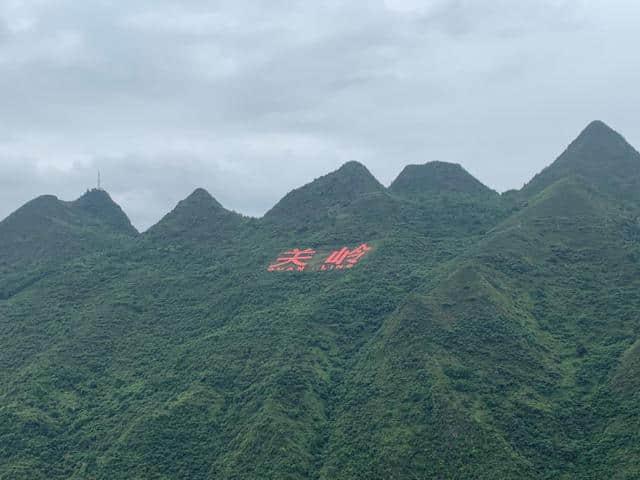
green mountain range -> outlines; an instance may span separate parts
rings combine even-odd
[[[238,479],[392,480],[399,479],[640,479],[640,154],[605,123],[593,121],[557,159],[520,190],[499,194],[483,185],[460,166],[441,162],[407,166],[387,189],[356,161],[289,193],[261,219],[231,213],[202,188],[195,191],[153,227],[140,235],[105,191],[94,189],[71,203],[47,195],[31,201],[0,222],[0,479]]]

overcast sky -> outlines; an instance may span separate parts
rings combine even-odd
[[[250,215],[261,215],[290,190],[355,159],[363,163],[387,186],[406,164],[438,160],[459,163],[484,183],[499,191],[517,188],[554,159],[591,119],[602,119],[640,147],[640,63],[638,59],[640,4],[637,0],[440,0],[204,1],[124,0],[0,0],[0,219],[35,196],[48,193],[70,201],[95,184],[98,167],[102,171],[103,184],[140,230],[146,229],[197,187],[204,187],[226,207]]]

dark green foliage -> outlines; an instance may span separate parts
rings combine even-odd
[[[127,216],[115,202],[114,203],[106,191],[99,189],[93,189],[88,191],[78,199],[70,204],[71,208],[84,212],[94,220],[88,223],[94,225],[103,225],[110,228],[114,231],[120,232],[131,235],[136,235],[137,231],[131,224]]]
[[[34,200],[0,223],[0,348],[0,479],[414,479],[433,478],[628,479],[640,477],[640,243],[640,205],[630,188],[640,160],[607,126],[597,123],[590,126],[564,155],[520,192],[496,195],[456,166],[437,164],[408,168],[388,191],[355,161],[288,195],[263,219],[250,219],[226,210],[204,190],[195,191],[149,231],[138,236],[101,191],[68,203],[47,196]],[[312,247],[322,257],[342,246],[354,247],[366,241],[374,249],[351,271],[267,272],[267,267],[284,249]]]
[[[443,162],[435,161],[420,165],[408,165],[404,169],[389,187],[390,192],[411,196],[420,196],[444,194],[487,195],[498,195],[477,180],[459,165]]]
[[[525,195],[536,194],[556,181],[569,176],[580,176],[588,183],[596,186],[618,200],[631,200],[637,203],[640,199],[640,155],[622,136],[600,121],[594,121],[586,127],[576,140],[571,143],[567,149],[555,162],[533,178],[522,190]]]
[[[384,196],[385,189],[371,174],[364,166],[357,162],[352,161],[345,164],[338,170],[315,180],[315,181],[289,193],[265,215],[265,219],[287,225],[313,222],[322,221],[328,216],[334,216],[337,210],[350,205],[355,201],[371,197]]]
[[[240,227],[248,221],[240,215],[227,210],[209,194],[206,190],[199,188],[183,201],[179,202],[175,209],[168,214],[146,232],[146,237],[152,241],[160,239],[165,243],[169,241],[177,241],[184,242],[188,241],[197,242],[217,240],[231,241],[235,239]]]
[[[87,192],[77,200],[72,202],[64,202],[51,195],[41,196],[29,202],[5,219],[0,222],[0,298],[6,298],[25,288],[49,274],[52,268],[74,257],[78,257],[93,252],[106,251],[126,245],[138,234],[118,205],[114,203],[105,191],[94,189]]]

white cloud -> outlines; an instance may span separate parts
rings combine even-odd
[[[384,4],[387,9],[395,13],[408,14],[427,14],[441,8],[447,4],[447,0],[384,0]]]
[[[129,14],[122,19],[122,27],[130,28],[151,34],[160,35],[176,35],[192,37],[215,35],[231,35],[244,28],[239,18],[230,15],[221,10],[189,9],[178,4],[157,10],[145,9]]]

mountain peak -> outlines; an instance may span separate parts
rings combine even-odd
[[[74,208],[79,209],[121,232],[129,234],[137,234],[137,230],[132,226],[129,219],[118,204],[115,202],[105,190],[94,188],[86,192],[79,198],[69,204]]]
[[[359,175],[360,174],[366,175],[370,175],[368,169],[361,163],[357,161],[351,161],[344,163],[335,173]]]
[[[161,237],[170,238],[174,237],[198,239],[213,238],[218,238],[232,227],[242,222],[242,216],[226,209],[206,190],[202,188],[197,188],[187,197],[178,203],[174,209],[166,215],[146,232],[155,237]]]
[[[590,144],[594,144],[599,146],[603,146],[607,144],[616,145],[623,147],[628,145],[624,137],[610,127],[605,123],[599,120],[595,120],[588,124],[571,145],[574,148]]]
[[[84,194],[79,197],[77,201],[84,199],[91,199],[97,201],[111,202],[113,201],[107,191],[103,189],[99,188],[93,188],[87,190]]]
[[[41,224],[43,219],[54,218],[60,219],[65,217],[68,213],[65,203],[53,195],[45,194],[47,195],[41,195],[27,202],[0,222],[0,227],[6,228],[14,228],[18,225],[25,227],[34,228],[36,224]]]
[[[17,271],[38,264],[53,264],[90,252],[99,252],[109,248],[122,246],[128,237],[133,237],[138,233],[125,214],[106,192],[99,190],[91,190],[72,202],[63,201],[52,195],[44,195],[31,200],[0,222],[0,279],[5,272]]]
[[[582,132],[603,132],[612,133],[618,135],[616,131],[614,130],[602,120],[597,120],[597,119],[590,122],[585,128]]]
[[[177,205],[184,207],[189,206],[196,206],[208,208],[212,208],[216,210],[225,210],[223,206],[204,188],[196,188],[191,194]]]
[[[127,216],[118,205],[114,202],[106,191],[98,189],[91,189],[74,201],[63,201],[52,195],[41,195],[28,202],[14,212],[0,223],[6,228],[27,228],[31,231],[37,231],[47,224],[53,222],[59,225],[63,225],[79,227],[107,227],[104,231],[123,233],[133,235],[137,234],[136,230],[131,224]]]
[[[467,172],[461,165],[452,163],[434,161],[419,165],[407,165],[389,187],[390,192],[399,194],[418,195],[418,196],[443,193],[480,194],[495,193]]]
[[[162,221],[171,217],[175,219],[178,217],[203,220],[208,218],[215,217],[231,213],[222,206],[208,191],[203,188],[197,188],[188,196],[177,204],[173,211],[166,215]]]
[[[39,196],[32,200],[32,202],[42,203],[45,202],[55,202],[59,201],[58,197],[54,195],[50,194],[45,194]]]
[[[615,196],[630,197],[637,197],[640,184],[640,154],[617,132],[601,121],[595,120],[588,125],[558,158],[555,162],[538,174],[522,189],[525,194],[536,194],[558,180],[569,177],[581,177],[589,183]]]
[[[264,216],[268,218],[282,217],[298,219],[306,219],[313,218],[326,213],[328,209],[346,206],[362,196],[372,193],[383,192],[384,188],[365,166],[355,161],[349,161],[335,171],[316,179],[312,182],[290,192]]]

